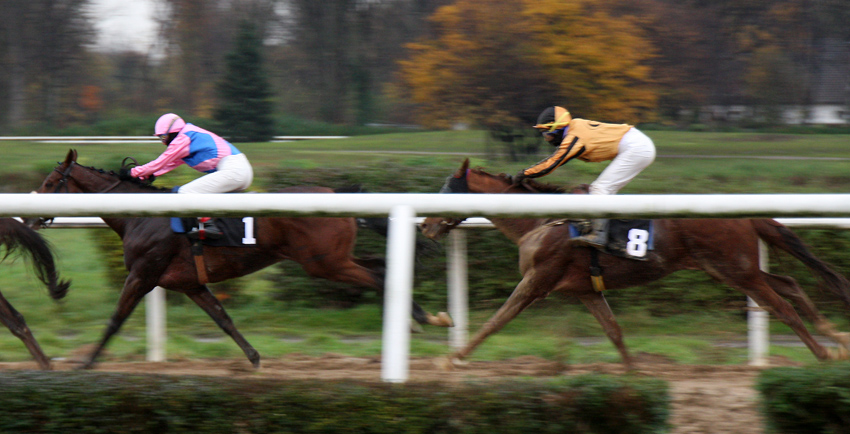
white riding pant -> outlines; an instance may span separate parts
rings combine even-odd
[[[614,195],[654,161],[656,154],[656,149],[651,139],[636,128],[631,128],[623,137],[619,143],[618,154],[591,185],[589,193],[597,195]]]
[[[205,175],[195,180],[180,187],[177,193],[225,193],[243,191],[249,187],[253,179],[253,169],[245,154],[237,154],[227,156],[221,159],[216,167],[216,171]]]

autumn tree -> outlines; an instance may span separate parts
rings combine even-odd
[[[420,122],[435,127],[448,127],[457,120],[492,127],[520,121],[531,123],[542,108],[556,104],[567,106],[575,115],[615,122],[637,122],[651,120],[657,99],[646,63],[654,51],[630,16],[613,17],[605,11],[593,7],[593,2],[584,0],[460,0],[452,5],[441,7],[431,18],[435,35],[408,45],[410,57],[401,62],[400,81],[412,100],[419,105]]]

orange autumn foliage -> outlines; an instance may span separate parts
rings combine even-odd
[[[567,106],[577,116],[612,122],[647,122],[656,104],[657,96],[650,79],[650,69],[646,64],[653,54],[653,47],[642,35],[640,28],[628,17],[611,17],[595,2],[584,0],[461,0],[438,9],[432,17],[433,36],[408,45],[410,57],[400,63],[400,82],[410,100],[418,105],[418,121],[427,126],[443,128],[460,121],[487,127],[532,118],[544,107],[555,104]]]

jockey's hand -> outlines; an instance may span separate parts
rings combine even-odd
[[[521,184],[523,180],[527,178],[528,177],[524,174],[524,170],[522,170],[516,174],[512,179],[512,185],[516,186]]]
[[[122,167],[119,171],[118,175],[119,179],[124,180],[129,180],[133,178],[131,174],[131,169],[127,167]]]

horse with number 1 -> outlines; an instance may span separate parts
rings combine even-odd
[[[626,225],[622,236],[616,236],[617,231],[609,229],[609,243],[603,252],[593,247],[572,244],[569,239],[576,236],[576,225],[566,219],[522,218],[492,218],[493,225],[519,246],[519,266],[523,277],[503,306],[484,324],[467,345],[451,356],[451,361],[465,358],[490,335],[497,332],[535,301],[556,293],[577,297],[592,313],[618,351],[625,365],[631,369],[635,365],[623,341],[623,334],[603,294],[604,290],[630,287],[654,281],[678,270],[701,269],[714,278],[746,294],[792,329],[819,360],[847,358],[850,347],[850,334],[838,332],[835,326],[822,315],[793,278],[760,271],[758,239],[788,253],[803,263],[823,282],[822,286],[850,308],[850,282],[812,254],[799,237],[787,227],[772,219],[665,219],[636,221],[633,229]],[[509,174],[494,175],[479,169],[470,169],[468,158],[453,175],[448,177],[440,192],[453,193],[505,193],[520,194],[543,193],[565,193],[563,188],[530,180],[514,185]],[[464,219],[429,217],[420,226],[421,232],[431,239],[438,239],[459,225]],[[795,305],[818,331],[838,343],[837,351],[828,350],[812,336],[795,309]]]
[[[92,368],[98,355],[147,293],[157,286],[184,293],[199,306],[237,343],[254,366],[259,367],[260,355],[238,331],[218,299],[209,291],[206,284],[246,275],[287,259],[299,263],[308,274],[312,276],[374,289],[381,292],[383,288],[384,261],[379,258],[363,259],[352,256],[358,226],[354,218],[299,217],[293,218],[251,218],[235,219],[235,244],[222,245],[223,240],[207,240],[214,244],[202,246],[202,252],[197,252],[198,240],[192,241],[176,227],[173,219],[164,218],[104,218],[105,223],[120,236],[123,241],[125,266],[129,271],[115,311],[99,344],[82,367]],[[37,193],[167,193],[171,191],[150,186],[133,179],[121,179],[118,174],[77,164],[77,151],[71,149],[64,160],[43,181]],[[451,320],[444,312],[433,316],[413,302],[413,318],[421,324],[451,326]],[[334,193],[333,189],[322,187],[290,187],[280,191],[284,193]],[[29,220],[35,226],[41,226],[43,220]]]
[[[5,246],[5,253],[0,259],[5,259],[14,253],[23,251],[30,260],[37,277],[41,281],[47,286],[50,296],[55,300],[62,299],[67,293],[70,281],[59,281],[51,247],[40,235],[25,225],[11,218],[0,218],[0,246]],[[27,348],[41,368],[45,370],[51,369],[50,359],[45,355],[26,324],[23,316],[0,294],[0,321],[17,337],[22,340]]]

